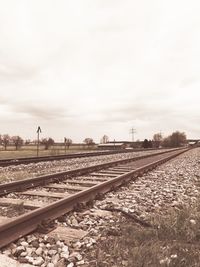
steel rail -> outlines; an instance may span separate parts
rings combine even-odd
[[[52,220],[74,209],[78,204],[85,203],[96,198],[100,194],[105,193],[119,186],[132,179],[136,179],[136,177],[140,176],[144,173],[173,158],[189,150],[187,148],[176,153],[172,153],[166,157],[141,167],[102,183],[91,187],[87,189],[55,202],[54,203],[27,213],[18,217],[7,223],[0,224],[0,248],[5,246],[21,237],[30,233],[36,230],[39,224],[47,220]]]
[[[90,157],[116,154],[122,153],[126,153],[142,151],[144,150],[115,150],[113,151],[100,151],[92,152],[76,153],[72,153],[63,155],[51,156],[30,157],[23,158],[19,158],[1,159],[0,162],[0,167],[4,167],[14,165],[27,164],[41,162],[59,160],[70,159],[75,158],[79,158]]]
[[[142,151],[157,150],[155,149],[133,149],[131,150],[124,150],[104,151],[87,152],[81,153],[72,153],[63,155],[51,156],[30,157],[22,158],[14,158],[4,159],[0,159],[0,167],[13,166],[23,164],[27,164],[41,162],[49,161],[60,160],[76,158],[92,157],[97,156],[110,155],[122,153],[138,152]]]
[[[73,176],[78,175],[84,175],[94,171],[97,171],[106,168],[112,167],[121,164],[125,164],[134,161],[154,156],[163,154],[168,153],[179,150],[183,150],[181,149],[174,149],[174,150],[155,153],[150,155],[145,155],[137,157],[108,162],[109,163],[103,163],[88,167],[80,168],[79,168],[72,170],[45,175],[40,176],[32,178],[29,178],[12,182],[4,184],[0,184],[0,196],[2,196],[9,193],[20,191],[25,189],[32,188],[38,186],[45,185],[49,183],[57,181],[61,181]]]

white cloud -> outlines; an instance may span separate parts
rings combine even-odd
[[[137,129],[137,138],[151,137],[152,133],[162,130],[166,133],[179,129],[187,132],[192,137],[199,137],[198,114],[200,110],[198,102],[199,97],[200,41],[199,35],[200,19],[198,12],[200,5],[198,1],[174,0],[165,1],[157,0],[148,1],[116,0],[77,0],[73,1],[37,0],[9,0],[5,1],[0,0],[0,103],[1,119],[0,132],[16,132],[25,137],[32,136],[38,124],[42,124],[47,133],[58,139],[68,134],[73,138],[80,141],[86,136],[90,136],[98,141],[103,133],[108,133],[113,138],[126,139],[130,137],[128,132],[132,125]],[[16,126],[20,123],[25,126],[20,129]]]

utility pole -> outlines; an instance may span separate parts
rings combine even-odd
[[[134,142],[134,135],[136,132],[137,131],[133,128],[130,129],[130,133],[132,136],[132,142]]]
[[[37,158],[39,155],[39,134],[42,132],[40,126],[38,126],[37,133]]]

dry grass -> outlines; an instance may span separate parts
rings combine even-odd
[[[93,259],[94,255],[96,259],[90,266],[107,267],[107,266],[118,267],[126,266],[131,267],[155,267],[159,266],[168,267],[200,267],[200,210],[198,204],[195,208],[184,207],[182,210],[174,210],[170,211],[168,216],[163,217],[159,216],[152,218],[152,223],[156,228],[143,228],[132,223],[122,220],[120,224],[121,229],[120,236],[110,236],[106,238],[96,250],[92,257]]]
[[[19,150],[15,150],[15,147],[11,146],[9,146],[5,152],[1,146],[0,149],[0,159],[17,158],[32,157],[36,157],[37,155],[37,146],[22,146]],[[47,150],[44,149],[44,145],[43,147],[41,144],[39,152],[39,156],[50,156],[61,155],[65,154],[65,150],[64,146],[57,146],[55,145],[50,148]],[[67,148],[66,153],[80,152],[91,151],[96,149],[96,147],[88,149],[87,147],[84,147],[80,145],[72,145],[68,150]]]

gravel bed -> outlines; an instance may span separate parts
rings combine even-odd
[[[110,155],[98,156],[94,157],[82,158],[72,159],[68,159],[57,161],[42,162],[36,163],[31,163],[27,165],[22,164],[17,166],[0,167],[0,183],[10,182],[12,181],[36,177],[42,175],[49,174],[57,172],[61,172],[70,170],[83,167],[87,167],[107,162],[112,161],[134,157],[136,157],[159,152],[159,150],[154,151],[150,150],[151,151],[145,151],[125,153]],[[161,150],[164,151],[166,150]]]
[[[92,208],[81,212],[72,212],[58,219],[56,223],[64,227],[69,226],[76,229],[81,229],[89,233],[83,239],[68,243],[63,242],[63,240],[51,239],[44,235],[30,235],[19,240],[3,250],[2,253],[19,260],[21,262],[31,263],[33,266],[50,267],[96,266],[95,255],[92,259],[91,255],[98,253],[99,243],[104,240],[110,235],[117,235],[119,230],[119,224],[123,215],[115,212],[105,211],[107,207],[119,208],[130,214],[136,215],[142,220],[148,221],[154,214],[166,214],[170,207],[178,209],[184,204],[188,204],[196,202],[200,192],[200,147],[183,154],[172,160],[158,167],[154,170],[123,187],[114,192],[109,192],[103,200],[94,201]]]
[[[114,206],[116,208],[120,207],[127,211],[135,212],[146,218],[153,213],[165,213],[169,207],[176,207],[178,208],[187,203],[195,203],[200,192],[200,148],[198,148],[185,153],[174,159],[158,167],[154,170],[144,175],[131,183],[126,187],[120,188],[118,192],[111,192],[107,194],[106,199],[100,202],[96,201],[96,205],[100,208],[104,208],[108,205]]]

